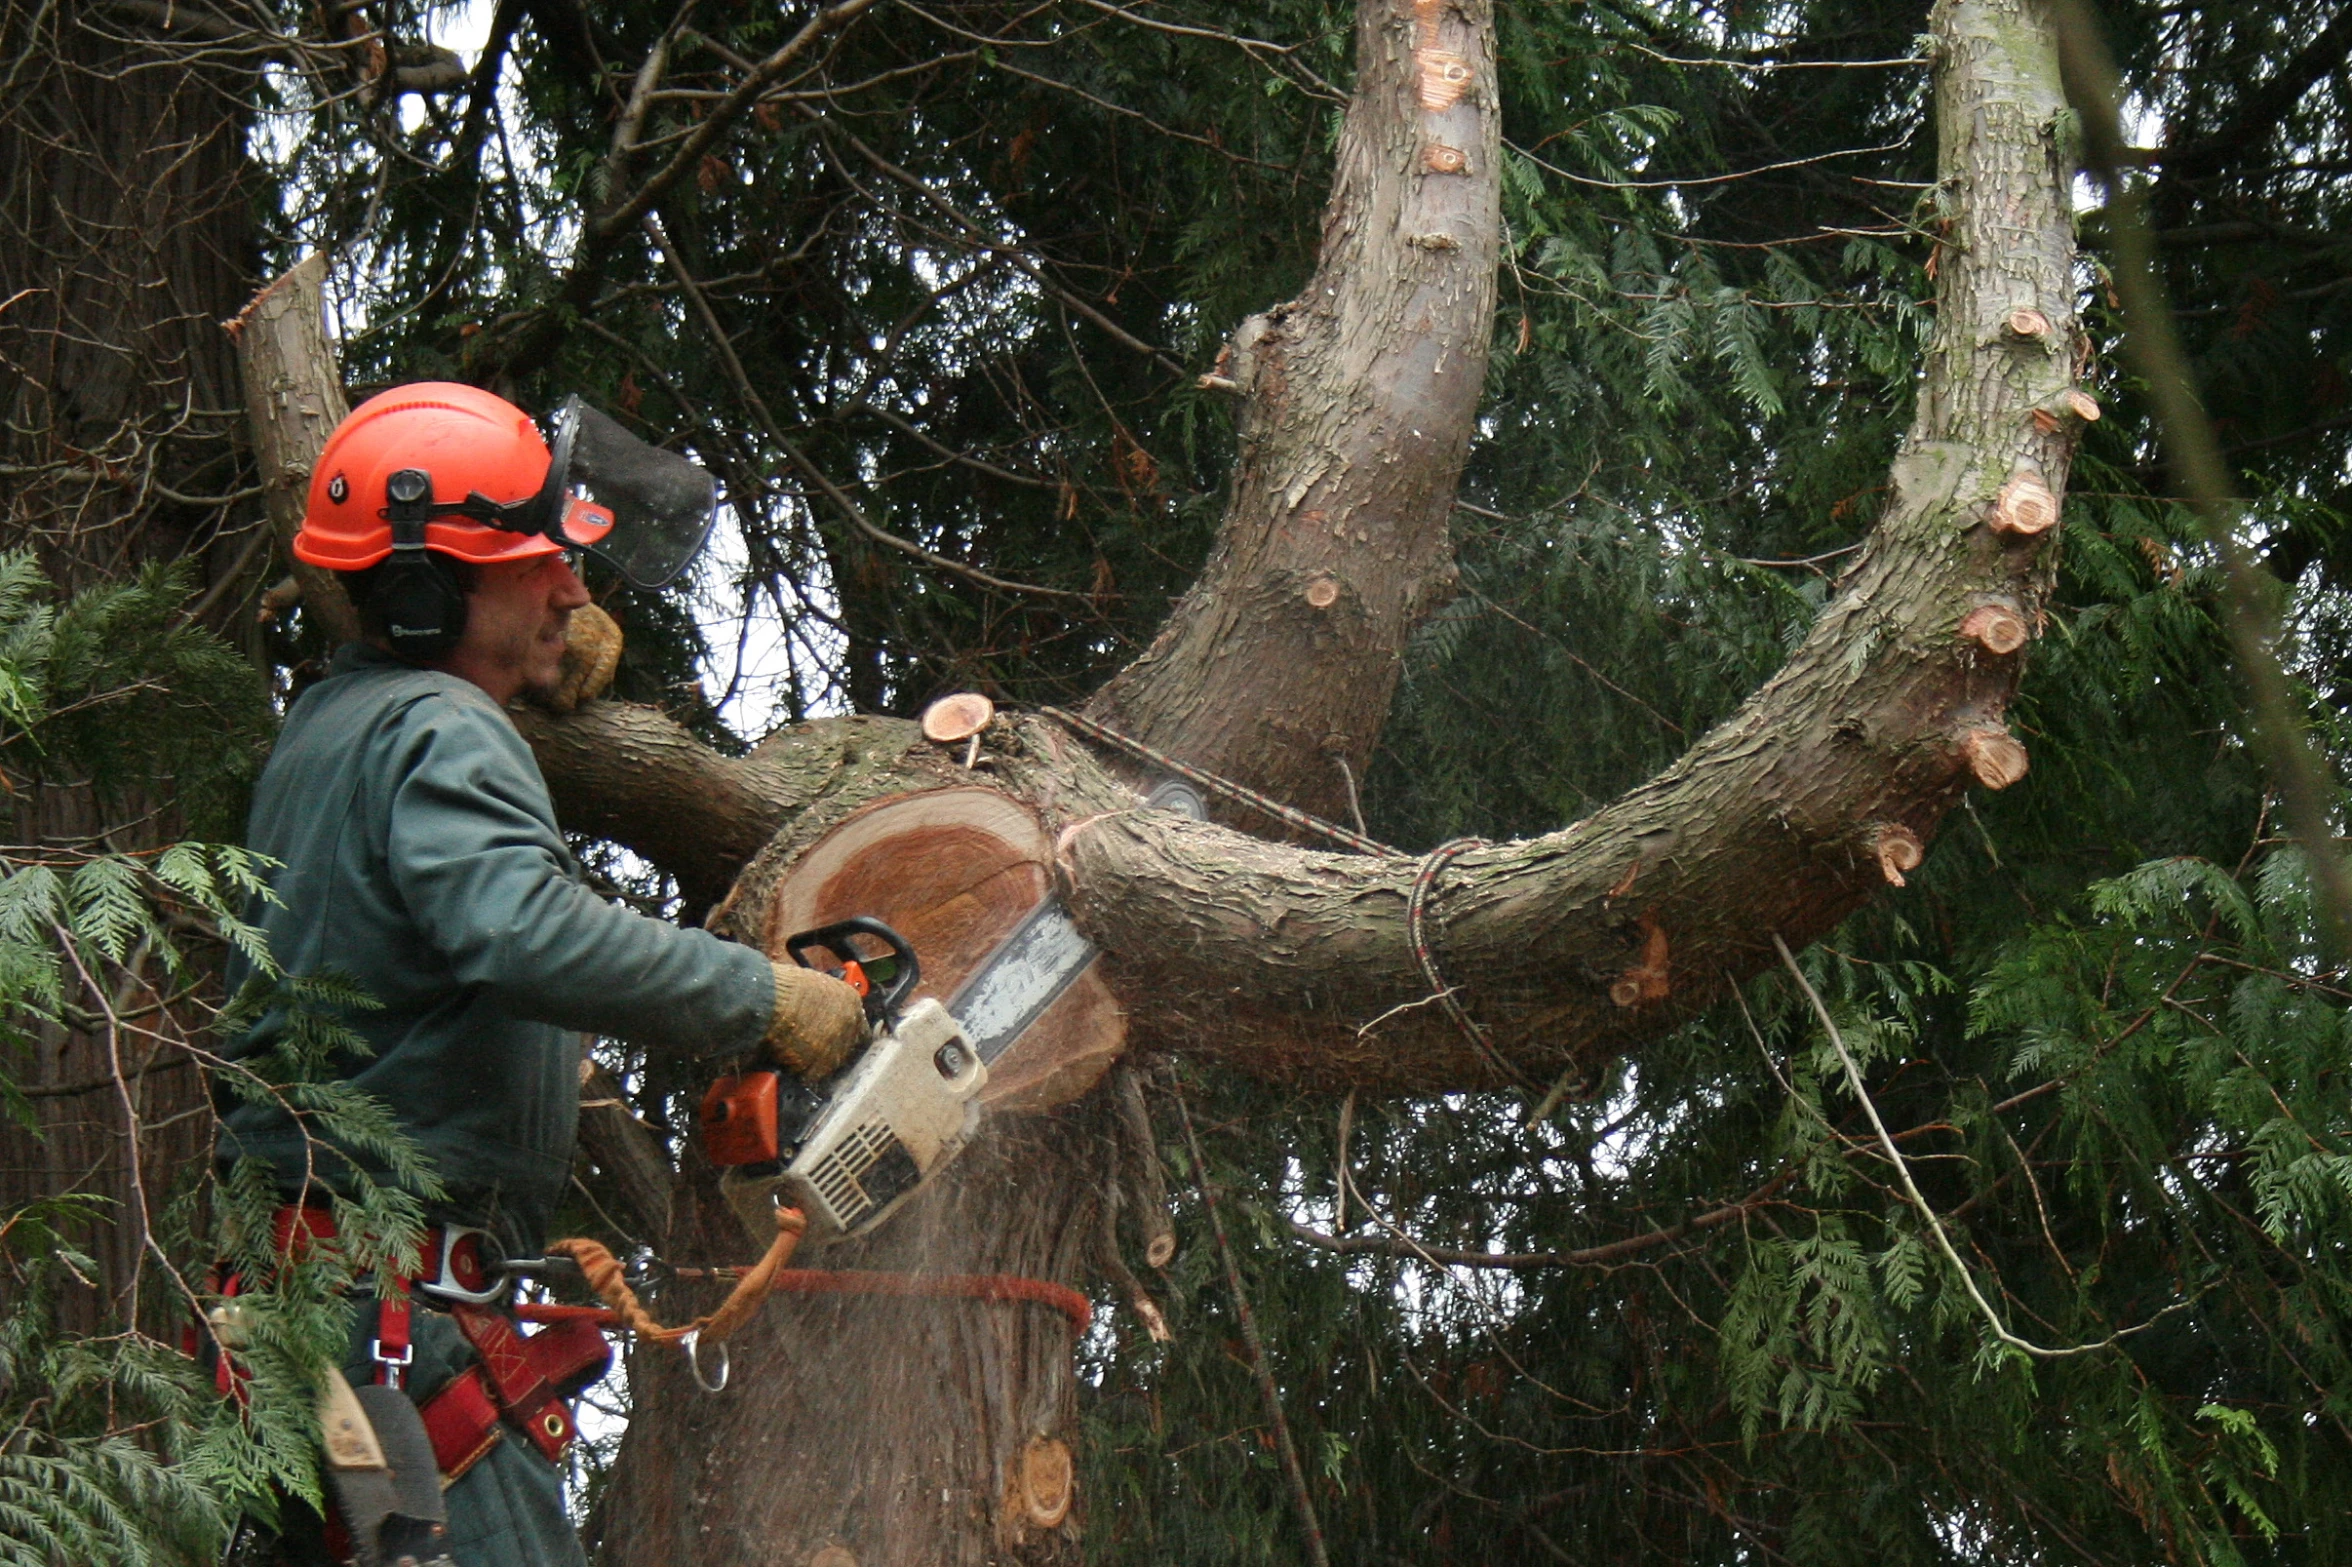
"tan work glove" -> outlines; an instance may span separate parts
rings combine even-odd
[[[776,999],[763,1043],[771,1060],[804,1079],[823,1079],[838,1069],[864,1037],[865,1025],[862,997],[847,982],[793,963],[773,962]]]
[[[615,620],[592,602],[573,611],[568,622],[561,674],[556,689],[537,695],[538,704],[559,715],[571,713],[582,703],[600,698],[612,684],[623,648],[623,635]]]

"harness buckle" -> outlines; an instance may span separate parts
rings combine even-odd
[[[438,1244],[414,1284],[417,1290],[438,1301],[476,1305],[500,1303],[512,1292],[508,1261],[495,1245],[489,1231],[462,1225],[444,1224],[437,1227]]]
[[[382,1385],[396,1389],[404,1385],[406,1368],[413,1363],[415,1353],[413,1344],[404,1344],[395,1352],[387,1349],[381,1337],[371,1340],[370,1356],[381,1368]]]

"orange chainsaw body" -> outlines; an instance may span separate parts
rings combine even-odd
[[[716,1165],[727,1167],[776,1162],[780,1157],[778,1118],[779,1102],[779,1075],[773,1070],[754,1070],[721,1077],[712,1084],[701,1101],[699,1114],[707,1157]]]

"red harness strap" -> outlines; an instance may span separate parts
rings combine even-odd
[[[612,1355],[602,1332],[589,1321],[567,1322],[524,1337],[508,1315],[489,1306],[458,1303],[449,1314],[479,1356],[479,1363],[457,1374],[419,1406],[445,1485],[465,1473],[497,1444],[501,1417],[523,1431],[550,1461],[560,1463],[577,1432],[563,1399],[602,1376]],[[411,1275],[389,1272],[380,1279],[376,1329],[371,1348],[379,1383],[400,1388],[414,1359]],[[336,1236],[332,1214],[323,1208],[287,1205],[275,1215],[275,1241],[279,1254],[298,1258],[313,1244]],[[479,1279],[464,1277],[467,1263],[480,1270],[470,1251],[455,1259],[460,1282],[479,1288]],[[216,1376],[225,1383],[244,1372],[223,1356]],[[234,1295],[238,1281],[230,1279],[224,1292]]]
[[[407,1368],[415,1359],[411,1328],[412,1303],[408,1293],[410,1279],[396,1270],[380,1270],[377,1281],[379,1298],[376,1336],[371,1345],[371,1355],[376,1364],[375,1380],[380,1384],[399,1390],[404,1384]]]
[[[464,1473],[494,1446],[501,1417],[527,1435],[550,1462],[560,1463],[577,1433],[563,1396],[599,1378],[610,1361],[610,1348],[593,1322],[564,1322],[525,1338],[506,1314],[485,1306],[458,1304],[451,1308],[451,1317],[478,1354],[480,1363],[455,1377],[420,1407],[440,1469],[449,1481]]]

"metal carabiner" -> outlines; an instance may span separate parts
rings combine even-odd
[[[706,1394],[718,1394],[727,1386],[731,1365],[731,1361],[725,1342],[719,1342],[714,1347],[717,1354],[717,1366],[715,1380],[705,1378],[699,1361],[698,1350],[699,1330],[686,1333],[678,1341],[689,1362],[690,1373],[697,1387]]]

